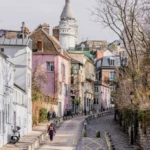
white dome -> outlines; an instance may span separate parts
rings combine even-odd
[[[75,19],[75,16],[72,9],[70,4],[70,0],[66,0],[66,3],[64,7],[63,11],[61,15],[61,19],[67,19],[65,18]]]

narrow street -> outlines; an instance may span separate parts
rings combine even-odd
[[[76,145],[77,146],[77,150],[107,150],[106,141],[105,143],[104,135],[105,131],[109,132],[111,134],[113,142],[114,142],[116,150],[139,150],[138,146],[134,145],[135,146],[131,146],[129,143],[129,140],[126,134],[122,132],[119,126],[120,125],[117,125],[113,118],[115,116],[111,115],[106,116],[102,117],[101,118],[90,121],[88,125],[87,126],[87,133],[88,137],[80,139],[81,133],[82,123],[84,121],[84,117],[81,117],[75,118],[71,120],[65,121],[62,125],[57,131],[55,138],[54,136],[54,141],[50,141],[48,135],[45,140],[39,149],[40,150],[75,150]],[[101,133],[101,137],[100,139],[96,139],[95,137],[96,135],[96,131],[100,131]],[[78,142],[78,146],[77,145]]]
[[[40,150],[74,150],[81,135],[82,122],[84,121],[84,117],[77,117],[79,118],[75,118],[71,120],[65,121],[62,125],[56,132],[57,132],[55,136],[53,141],[52,142],[50,141],[48,135],[45,140],[39,149]]]
[[[85,143],[85,139],[83,138],[80,144],[80,150],[88,150],[85,148],[83,148],[88,146],[90,150],[96,150],[92,147],[96,146],[92,144],[98,144],[93,141],[93,143],[91,142],[91,138],[92,139],[96,137],[96,131],[100,131],[101,133],[101,138],[99,144],[100,145],[97,145],[97,148],[100,147],[101,147],[100,150],[107,150],[107,146],[106,145],[104,136],[105,132],[105,131],[109,132],[112,138],[113,144],[114,142],[115,148],[117,150],[139,150],[139,147],[136,145],[133,146],[129,144],[129,139],[127,135],[123,132],[122,131],[120,127],[114,120],[114,115],[110,115],[102,117],[101,118],[90,121],[87,127],[87,134],[89,139],[88,139],[91,144],[91,146],[89,143],[83,144]],[[96,149],[98,150],[100,149]]]

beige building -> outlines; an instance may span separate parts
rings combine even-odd
[[[108,45],[107,41],[95,40],[87,40],[82,42],[77,46],[75,47],[78,49],[82,48],[80,49],[82,49],[83,44],[84,46],[84,50],[87,51],[91,51],[89,52],[99,50],[101,50],[99,51],[107,49],[107,45]]]
[[[80,101],[79,110],[81,110],[85,112],[85,113],[89,113],[92,109],[93,111],[94,97],[94,91],[95,73],[95,66],[92,60],[91,61],[89,56],[84,53],[86,52],[78,51],[68,51],[69,54],[72,59],[72,79],[74,79],[74,84],[71,84],[73,90],[71,91],[74,95],[71,96],[71,97],[76,99],[78,97]],[[71,83],[73,83],[72,81]],[[72,92],[73,91],[75,92]]]

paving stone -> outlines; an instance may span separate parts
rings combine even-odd
[[[96,131],[100,131],[101,132],[101,136],[104,140],[104,137],[105,131],[109,132],[112,138],[112,140],[115,146],[116,150],[139,150],[138,146],[134,145],[135,146],[131,146],[129,143],[129,139],[128,136],[124,133],[122,131],[119,126],[119,124],[118,126],[114,120],[114,116],[113,115],[109,115],[107,116],[106,116],[96,119],[89,121],[89,124],[87,126],[87,133],[88,137],[94,138],[96,135]],[[105,149],[107,149],[106,145],[105,144]]]

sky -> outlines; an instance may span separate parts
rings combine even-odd
[[[5,29],[20,30],[21,24],[24,21],[29,30],[32,31],[40,24],[46,23],[49,24],[51,29],[59,24],[60,16],[62,12],[63,8],[65,4],[65,0],[0,0],[0,29]],[[79,42],[83,41],[84,40],[105,40],[109,42],[113,42],[113,41],[118,39],[117,35],[114,34],[110,29],[106,28],[105,28],[100,24],[97,23],[93,21],[94,19],[90,12],[96,4],[96,0],[71,0],[71,5],[75,15],[78,22],[79,30]]]

